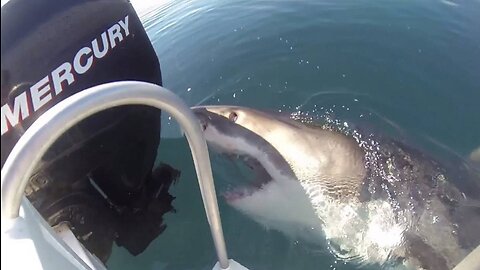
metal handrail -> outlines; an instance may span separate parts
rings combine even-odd
[[[453,269],[454,270],[476,270],[480,269],[480,245],[479,245],[465,257],[463,258],[461,262],[456,265]]]
[[[22,197],[29,179],[36,165],[51,145],[67,130],[85,118],[103,110],[123,105],[147,105],[164,110],[177,120],[184,131],[190,147],[198,179],[203,202],[221,269],[227,269],[229,264],[220,217],[207,146],[201,128],[192,112],[179,97],[163,87],[153,84],[142,82],[128,81],[130,82],[116,82],[95,86],[75,94],[60,102],[42,115],[30,126],[14,147],[7,159],[1,171],[2,217],[14,219],[18,217]]]

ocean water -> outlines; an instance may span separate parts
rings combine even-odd
[[[358,0],[282,1],[226,1],[199,0],[195,1],[133,1],[160,60],[165,87],[175,92],[189,105],[225,104],[246,106],[284,113],[301,113],[316,117],[330,116],[342,122],[363,124],[388,135],[405,138],[412,144],[441,157],[455,156],[464,157],[480,145],[480,1],[421,0],[389,1]],[[189,150],[174,120],[164,114],[159,159],[181,170],[183,175],[172,190],[176,212],[166,216],[167,230],[142,254],[134,258],[121,248],[115,248],[108,264],[110,269],[186,269],[211,269],[216,258],[204,212]],[[251,269],[379,269],[378,265],[360,266],[338,260],[324,248],[311,246],[259,225],[227,205],[220,196],[219,203],[229,255]],[[217,157],[213,157],[214,176],[219,194],[230,183],[238,181]]]

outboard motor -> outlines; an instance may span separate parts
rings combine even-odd
[[[168,192],[170,186],[180,173],[165,163],[153,168],[160,140],[160,110],[143,106],[123,106],[99,113],[81,122],[66,132],[48,151],[32,176],[26,190],[26,196],[50,225],[68,224],[73,233],[88,250],[104,262],[108,259],[114,242],[134,255],[141,253],[166,227],[161,217],[172,209],[172,197]],[[75,93],[96,85],[113,81],[132,80],[162,84],[159,62],[143,27],[131,4],[125,0],[99,0],[95,1],[79,0],[54,1],[48,0],[11,0],[1,6],[1,159],[2,167],[12,148],[28,127],[42,114],[57,103]]]

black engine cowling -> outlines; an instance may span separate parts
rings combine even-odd
[[[103,261],[107,261],[114,241],[135,255],[141,253],[165,228],[161,217],[172,209],[171,203],[173,198],[167,191],[180,172],[165,164],[153,169],[160,140],[160,110],[143,106],[123,106],[98,113],[70,129],[51,147],[38,166],[26,189],[26,195],[52,227],[66,221],[78,239],[93,253]],[[154,50],[139,19],[130,3],[122,0],[105,0],[91,1],[11,0],[1,7],[1,115],[2,126],[1,157],[2,167],[12,148],[28,127],[43,113],[60,101],[75,93],[95,85],[113,81],[132,80],[162,84],[160,66]]]

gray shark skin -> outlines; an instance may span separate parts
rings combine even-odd
[[[246,185],[225,193],[225,198],[230,205],[264,226],[281,231],[289,236],[324,245],[337,257],[363,264],[378,264],[384,266],[394,264],[416,269],[451,269],[472,250],[480,244],[480,189],[478,175],[469,172],[469,168],[460,162],[449,167],[422,152],[390,138],[359,133],[345,134],[336,130],[302,123],[283,116],[244,107],[230,106],[206,106],[193,108],[209,144],[221,153],[242,156],[260,178],[251,185]]]

